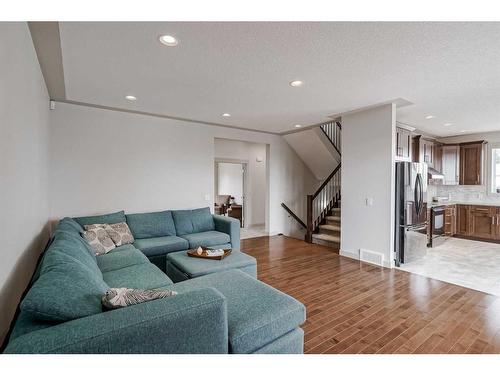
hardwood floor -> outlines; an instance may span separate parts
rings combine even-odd
[[[500,353],[500,298],[480,292],[402,271],[373,266],[340,256],[329,248],[282,236],[242,239],[242,250],[257,258],[259,279],[301,301],[307,308],[307,320],[302,327],[305,332],[305,353]]]

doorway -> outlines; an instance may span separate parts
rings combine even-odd
[[[215,190],[215,209],[219,214],[235,218],[240,221],[240,227],[245,227],[245,216],[246,206],[245,202],[246,192],[246,187],[247,163],[239,161],[225,161],[215,160],[215,179],[216,183]]]
[[[262,143],[244,141],[219,138],[214,138],[214,213],[237,218],[240,222],[241,231],[240,235],[241,239],[267,236],[269,232],[269,168],[268,161],[269,145]]]

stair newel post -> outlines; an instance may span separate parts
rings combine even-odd
[[[307,195],[307,222],[306,220],[307,229],[305,241],[309,243],[312,243],[313,223],[313,195]]]

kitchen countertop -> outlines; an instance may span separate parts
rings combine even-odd
[[[432,208],[433,207],[443,206],[450,205],[472,205],[489,206],[500,207],[500,202],[496,202],[476,201],[444,201],[442,202],[428,202],[428,207]]]

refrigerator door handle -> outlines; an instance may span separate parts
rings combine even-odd
[[[415,198],[416,211],[418,217],[421,213],[422,208],[423,204],[423,192],[422,181],[420,173],[418,173],[416,177],[415,183],[414,196],[415,194],[414,200]]]

